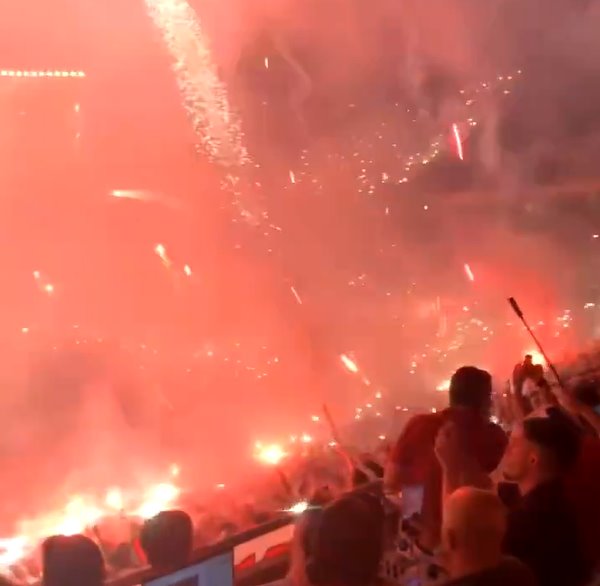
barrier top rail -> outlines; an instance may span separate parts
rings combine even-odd
[[[290,543],[293,530],[293,525],[297,517],[295,514],[282,512],[278,518],[249,529],[223,540],[216,544],[200,548],[194,551],[190,564],[196,564],[210,558],[233,550],[234,554],[236,578],[242,574],[246,576],[252,573],[254,565],[269,555],[269,549],[279,557],[287,555],[287,547],[281,547]],[[158,577],[147,567],[107,581],[107,586],[134,586],[142,583],[150,577]],[[383,483],[379,480],[361,486],[352,491],[357,493],[373,490],[378,490]],[[254,559],[252,563],[244,563],[250,560],[252,550],[254,553]],[[273,539],[266,539],[272,536],[276,537]],[[241,558],[237,553],[242,553]]]

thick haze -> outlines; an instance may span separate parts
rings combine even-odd
[[[143,483],[177,460],[189,485],[212,484],[242,476],[250,468],[254,440],[280,441],[303,432],[328,438],[328,430],[310,421],[326,401],[343,424],[380,388],[388,406],[431,407],[430,391],[463,362],[477,362],[494,369],[508,368],[529,345],[506,308],[505,297],[515,295],[557,353],[564,351],[594,325],[582,304],[598,300],[596,240],[598,205],[587,192],[598,191],[595,157],[600,118],[600,2],[431,0],[357,2],[348,0],[195,0],[193,5],[253,161],[240,170],[242,202],[252,209],[251,222],[242,217],[231,191],[221,189],[225,170],[195,150],[199,140],[183,107],[170,52],[141,0],[64,0],[50,3],[41,0],[0,4],[0,69],[85,70],[85,79],[0,79],[1,259],[5,278],[0,294],[3,400],[7,428],[1,454],[32,509],[48,494],[119,483]],[[458,161],[451,124],[460,122],[466,160]],[[350,354],[361,368],[356,376],[344,370],[339,355]],[[574,327],[563,329],[565,309],[570,309]],[[162,244],[169,260],[159,259],[155,245]],[[547,184],[566,184],[559,197]],[[135,195],[133,199],[110,196],[115,191]],[[6,501],[15,488],[6,482]]]

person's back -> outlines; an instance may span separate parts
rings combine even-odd
[[[506,529],[506,511],[498,496],[494,492],[468,487],[464,487],[455,491],[445,502],[443,519],[442,536],[444,565],[450,578],[445,586],[532,586],[536,584],[532,572],[523,564],[515,559],[505,557],[502,552],[502,545]]]
[[[442,504],[442,474],[434,449],[436,437],[443,426],[450,422],[454,423],[460,434],[460,441],[464,450],[485,473],[491,473],[499,464],[507,442],[506,435],[501,427],[489,421],[488,416],[491,400],[491,378],[488,373],[474,367],[463,367],[456,372],[452,378],[449,392],[450,398],[450,407],[442,412],[416,416],[408,422],[396,445],[386,472],[386,489],[400,491],[405,487],[422,486],[423,500],[421,513],[423,532],[419,541],[422,546],[428,549],[434,549],[439,542]]]

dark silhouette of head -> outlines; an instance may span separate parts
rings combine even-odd
[[[492,383],[491,375],[487,371],[471,366],[465,366],[458,369],[453,375],[450,382],[449,393],[449,401],[451,407],[464,407],[483,412],[489,411],[491,405]]]
[[[105,577],[105,568],[102,554],[98,546],[90,539],[82,535],[73,536],[54,536],[45,540],[42,547],[43,579],[44,586],[99,586],[103,584]]]
[[[502,464],[504,476],[508,480],[533,486],[545,480],[563,478],[576,463],[581,445],[581,431],[570,417],[557,407],[546,408],[546,417],[527,417],[520,426],[513,431]]]
[[[383,509],[377,498],[369,495],[348,495],[335,501],[323,509],[311,530],[307,532],[304,546],[306,557],[306,575],[312,586],[368,586],[376,578],[383,550],[384,534],[384,518]]]
[[[152,568],[159,571],[169,571],[185,565],[190,561],[193,545],[193,526],[190,516],[184,511],[164,511],[145,522],[140,535],[140,543]]]
[[[528,365],[532,365],[533,363],[533,357],[531,354],[527,354],[524,358],[524,364]]]

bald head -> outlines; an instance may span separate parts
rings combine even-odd
[[[443,535],[445,548],[449,551],[460,551],[465,556],[496,555],[500,553],[502,541],[506,530],[506,511],[501,501],[495,493],[480,489],[469,487],[464,487],[457,490],[446,500],[443,518]]]

